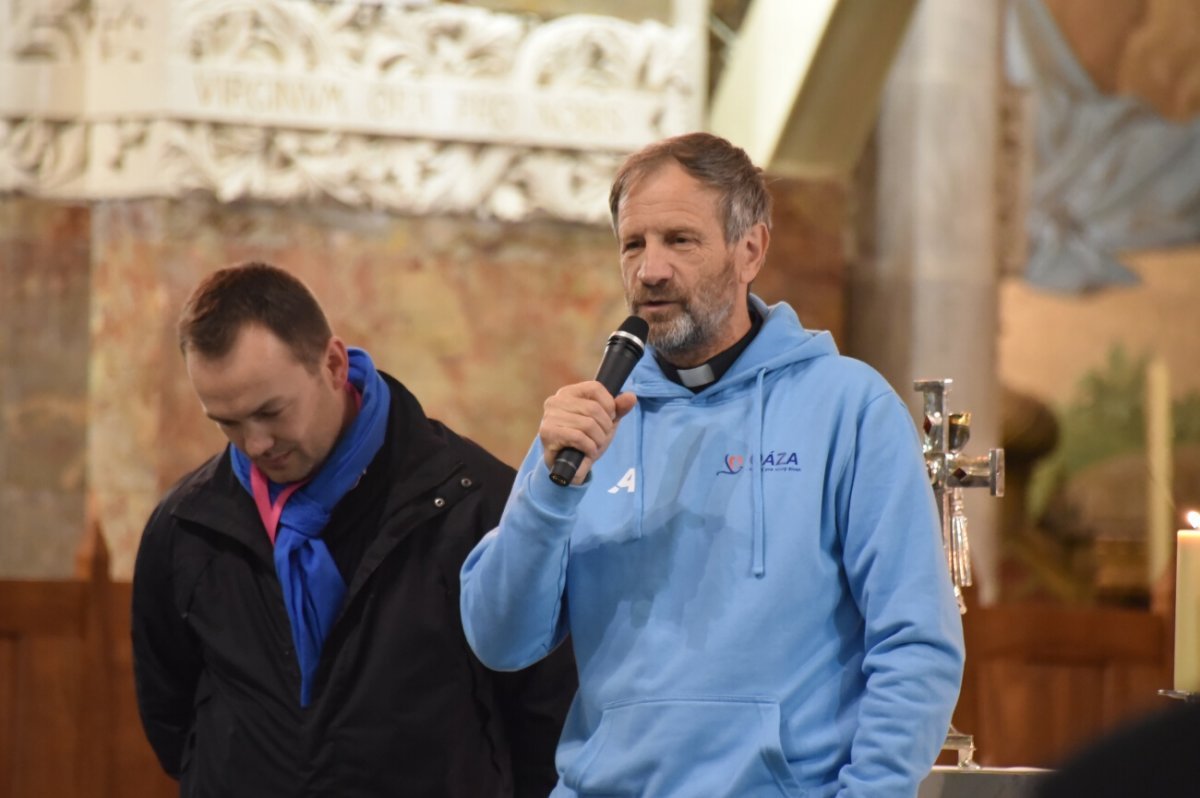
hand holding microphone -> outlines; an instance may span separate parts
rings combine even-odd
[[[643,354],[649,329],[646,320],[631,315],[609,338],[604,355],[595,378],[611,396],[616,397],[624,383]],[[568,446],[558,451],[550,472],[550,480],[564,487],[572,483],[585,456],[579,449]],[[544,418],[543,429],[547,425]]]

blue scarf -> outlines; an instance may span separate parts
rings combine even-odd
[[[323,643],[339,612],[346,592],[346,585],[321,535],[335,506],[355,485],[384,442],[390,405],[390,392],[367,353],[359,348],[349,348],[349,381],[361,391],[362,401],[358,414],[319,469],[304,486],[294,492],[286,502],[279,520],[274,549],[274,562],[282,588],[301,672],[300,705],[307,708],[311,701],[312,686]],[[234,473],[245,489],[253,495],[251,480],[251,460],[231,443],[230,450]],[[282,487],[270,482],[272,500]]]

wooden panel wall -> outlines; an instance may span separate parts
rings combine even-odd
[[[85,541],[75,581],[0,581],[0,798],[29,798],[37,796],[69,796],[73,798],[169,798],[178,794],[177,785],[162,773],[142,734],[134,700],[129,627],[130,584],[109,582],[107,557],[98,528],[92,527]]]
[[[1169,700],[1156,695],[1159,689],[1170,687],[1169,638],[1165,616],[1148,612],[1099,608],[1074,608],[1033,604],[972,608],[964,617],[968,662],[954,723],[961,732],[973,734],[978,751],[976,761],[983,765],[1051,767],[1067,755],[1119,725],[1148,712],[1164,708]]]

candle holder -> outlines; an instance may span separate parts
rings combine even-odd
[[[951,724],[950,729],[943,744],[942,751],[954,751],[956,755],[956,764],[960,769],[971,770],[977,770],[981,767],[973,760],[976,750],[973,739],[973,735],[960,732]]]
[[[1190,704],[1200,704],[1200,692],[1161,689],[1157,691],[1158,695],[1181,701]]]

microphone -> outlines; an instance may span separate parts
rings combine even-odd
[[[650,325],[643,319],[635,315],[627,318],[615,332],[609,337],[604,354],[595,379],[615,397],[643,354]],[[581,451],[568,447],[559,452],[549,476],[552,481],[561,486],[569,486],[585,456]]]

